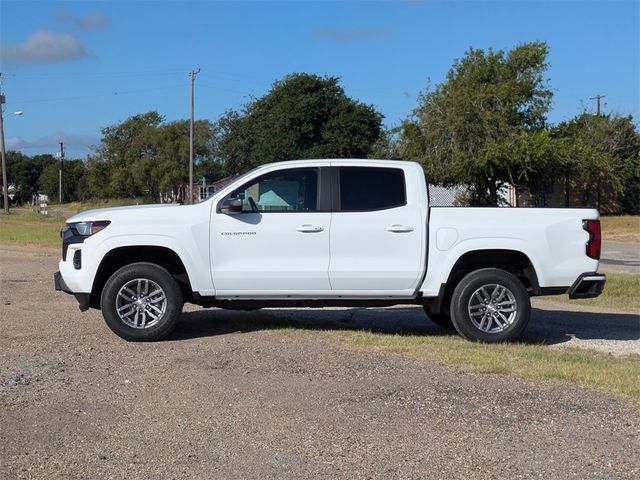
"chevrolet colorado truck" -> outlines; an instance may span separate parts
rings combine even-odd
[[[154,341],[168,336],[178,322],[184,301],[207,307],[251,310],[266,307],[378,306],[419,304],[433,322],[475,341],[496,342],[512,340],[522,333],[530,319],[530,296],[567,293],[570,298],[595,297],[603,291],[605,276],[597,272],[601,243],[599,213],[594,209],[430,207],[426,177],[418,162],[340,159],[279,162],[257,167],[196,205],[149,205],[84,211],[68,219],[62,235],[62,259],[54,276],[56,289],[75,295],[81,310],[100,309],[108,326],[119,336],[129,341]]]

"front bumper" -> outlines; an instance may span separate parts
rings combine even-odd
[[[90,308],[90,301],[91,293],[76,293],[70,290],[60,272],[54,272],[54,282],[55,290],[64,292],[70,294],[74,295],[79,304],[79,309],[84,312]]]
[[[581,274],[568,291],[569,299],[579,299],[598,297],[603,291],[606,280],[606,276],[603,274],[593,272],[591,273],[585,273]]]
[[[55,290],[60,291],[62,291],[69,294],[73,294],[73,293],[69,288],[65,282],[60,272],[59,271],[54,273],[54,280]]]

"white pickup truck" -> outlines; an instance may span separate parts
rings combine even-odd
[[[197,205],[152,205],[90,210],[69,218],[63,232],[62,259],[54,276],[56,289],[74,294],[82,310],[100,308],[109,327],[118,335],[131,341],[150,341],[164,338],[176,327],[184,301],[208,307],[251,310],[266,307],[290,307],[422,305],[431,320],[447,329],[453,327],[468,339],[487,342],[510,341],[522,333],[530,317],[530,296],[567,293],[570,298],[595,297],[602,292],[606,276],[597,273],[601,242],[599,215],[594,209],[555,209],[430,207],[426,177],[418,163],[402,161],[342,160],[287,161],[257,167]]]

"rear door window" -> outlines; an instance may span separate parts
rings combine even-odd
[[[389,209],[406,205],[406,191],[404,170],[397,168],[363,167],[340,167],[340,178],[339,182],[340,194],[340,211],[369,211]]]

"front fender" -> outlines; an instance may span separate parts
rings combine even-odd
[[[181,260],[187,273],[193,291],[198,292],[202,295],[215,295],[208,267],[209,263],[208,248],[203,251],[196,246],[194,240],[190,241],[183,237],[179,238],[171,235],[155,234],[117,234],[107,237],[94,245],[90,245],[89,240],[94,240],[91,236],[84,244],[84,248],[92,247],[90,263],[87,267],[93,271],[93,280],[104,257],[114,249],[126,247],[162,247],[173,251]]]

